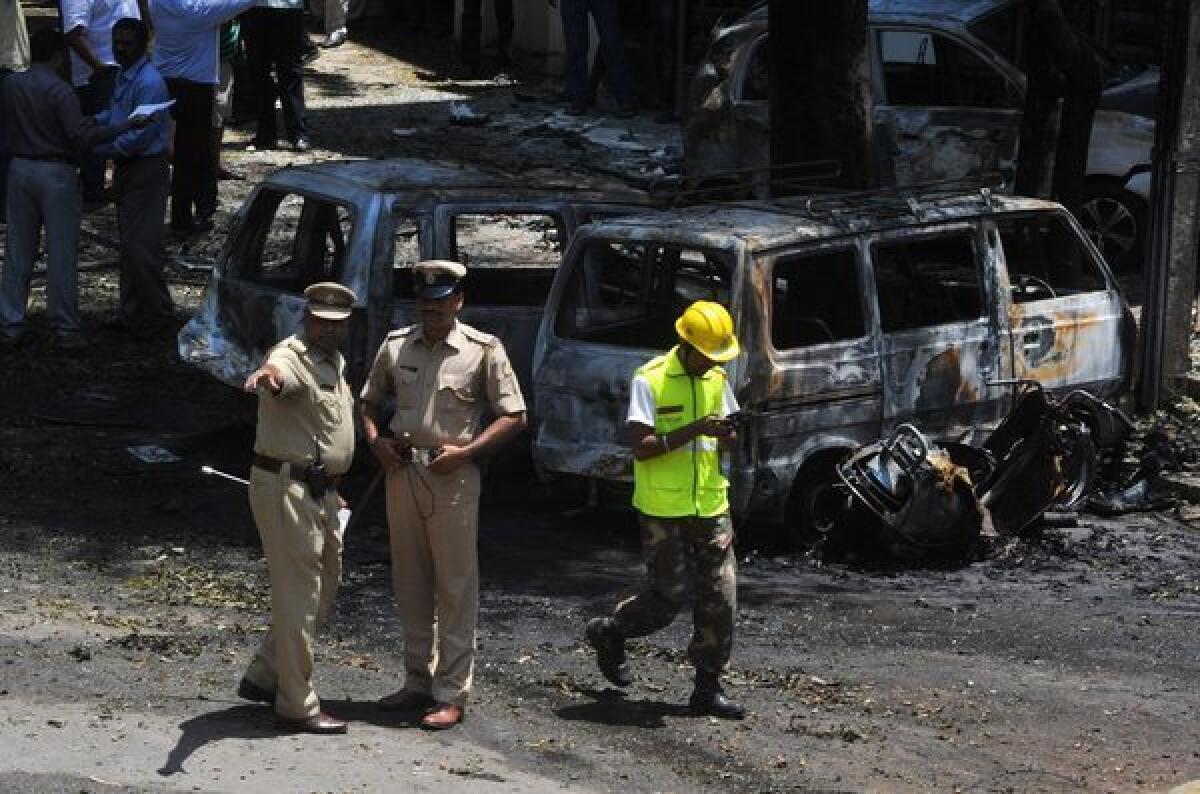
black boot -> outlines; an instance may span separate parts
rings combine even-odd
[[[724,719],[740,720],[744,718],[745,712],[744,708],[726,697],[720,685],[718,676],[712,673],[698,670],[696,674],[694,690],[689,700],[689,707],[692,714],[696,716],[713,716]]]
[[[588,641],[597,652],[597,662],[600,670],[607,680],[619,687],[628,687],[632,682],[632,676],[626,662],[624,640],[610,618],[594,618],[586,625],[586,636]]]

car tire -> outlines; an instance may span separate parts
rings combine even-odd
[[[1148,205],[1140,196],[1127,190],[1116,180],[1096,180],[1088,184],[1085,188],[1078,215],[1085,232],[1114,270],[1125,271],[1140,269],[1145,255],[1145,238]]]
[[[798,548],[818,546],[828,542],[838,529],[838,518],[844,516],[850,507],[849,494],[844,490],[835,465],[845,458],[845,454],[836,454],[810,462],[798,473],[791,492],[785,512],[787,539],[792,546]]]

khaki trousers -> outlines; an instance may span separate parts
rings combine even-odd
[[[398,467],[388,472],[386,491],[394,589],[405,640],[406,689],[432,696],[436,701],[465,705],[472,683],[475,637],[478,612],[478,571],[477,538],[480,473],[476,465],[469,463],[446,475],[435,474],[416,463]]]
[[[254,684],[276,693],[275,710],[283,718],[302,719],[319,713],[320,702],[312,686],[313,645],[318,629],[330,612],[341,579],[342,534],[337,517],[338,499],[332,489],[319,504],[311,499],[305,485],[292,479],[286,464],[275,474],[255,467],[251,469],[249,494],[252,511],[260,534],[268,566],[271,602],[271,626],[245,676]]]

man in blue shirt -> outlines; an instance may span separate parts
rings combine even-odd
[[[160,112],[144,127],[131,129],[98,148],[97,152],[115,162],[115,185],[120,251],[119,321],[122,326],[135,335],[147,336],[167,327],[174,319],[174,306],[163,275],[163,227],[170,184],[170,170],[167,158],[169,123],[165,112]],[[120,68],[109,108],[95,117],[99,124],[115,124],[125,121],[139,105],[166,103],[170,98],[165,82],[156,68],[147,58],[148,30],[145,22],[134,18],[124,18],[115,23],[112,33],[113,52]]]

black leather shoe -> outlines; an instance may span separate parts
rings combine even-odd
[[[301,719],[277,718],[277,724],[282,730],[298,733],[327,734],[344,734],[348,732],[348,723],[323,712],[319,712],[315,715]]]
[[[276,694],[272,691],[259,686],[245,677],[240,682],[237,691],[238,697],[250,701],[274,704]]]
[[[745,709],[725,696],[720,686],[718,676],[709,672],[697,671],[695,687],[689,701],[689,709],[694,716],[713,716],[724,719],[739,720],[745,718]]]
[[[626,661],[624,639],[617,631],[610,618],[594,618],[587,624],[586,631],[587,640],[597,652],[597,663],[600,670],[607,680],[618,687],[628,687],[632,682],[632,676]]]
[[[721,692],[697,692],[693,693],[689,701],[689,709],[694,716],[713,716],[724,719],[739,720],[745,718],[745,709],[740,705],[730,700]]]
[[[312,147],[309,138],[305,136],[298,136],[292,141],[294,151],[301,152],[306,152],[310,151]]]

